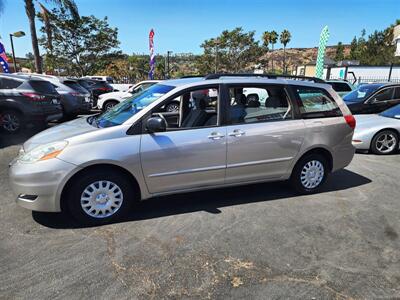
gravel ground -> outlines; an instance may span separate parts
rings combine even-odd
[[[357,154],[348,168],[331,175],[323,191],[315,195],[298,197],[292,194],[285,183],[261,184],[157,198],[140,203],[128,219],[116,224],[81,229],[64,215],[32,212],[16,206],[8,184],[7,166],[29,134],[12,138],[0,135],[0,298],[43,299],[74,298],[141,298],[297,298],[301,299],[400,298],[400,187],[400,155],[380,156]]]

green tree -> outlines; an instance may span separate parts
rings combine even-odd
[[[272,47],[271,60],[272,68],[272,72],[274,72],[274,63],[273,54],[272,54],[274,51],[274,45],[277,43],[278,39],[278,33],[274,30],[270,32],[270,42]]]
[[[269,45],[271,40],[271,33],[267,31],[265,31],[262,36],[263,44],[264,47],[268,50]]]
[[[29,22],[33,52],[35,60],[35,69],[37,73],[42,73],[41,56],[40,58],[39,45],[36,30],[35,18],[36,14],[35,3],[34,5],[35,0],[23,0],[25,4],[25,9]],[[75,17],[79,15],[77,7],[74,0],[46,0],[46,2],[51,2],[59,7],[62,7],[68,10]]]
[[[53,37],[51,57],[59,69],[66,69],[77,75],[82,76],[95,73],[109,64],[114,59],[118,59],[123,57],[121,53],[115,50],[119,45],[117,28],[111,28],[108,23],[107,16],[103,19],[99,19],[93,16],[82,16],[78,19],[73,18],[63,7],[58,9],[53,9],[49,16],[51,21],[50,24]],[[40,40],[41,45],[47,50],[48,56],[50,53],[49,44],[45,33]],[[41,28],[42,33],[46,32],[46,27]],[[43,17],[39,18],[43,21]]]
[[[343,42],[338,42],[336,49],[335,59],[336,61],[340,61],[344,60],[344,47],[342,43]]]
[[[238,27],[231,31],[226,30],[222,32],[220,36],[204,41],[201,46],[204,50],[204,54],[199,58],[197,66],[199,71],[204,74],[212,72],[216,69],[219,72],[235,72],[244,71],[252,63],[254,64],[260,57],[262,53],[262,49],[258,44],[254,37],[255,33],[254,31],[244,32],[242,28]]]
[[[291,38],[291,34],[287,29],[283,30],[280,36],[280,41],[282,45],[283,43],[284,51],[284,56],[283,67],[284,73],[287,73],[286,58],[286,47],[289,42],[290,42]]]
[[[394,56],[395,50],[395,46],[393,43],[393,32],[394,26],[400,24],[400,20],[396,20],[396,22],[385,29],[381,31],[376,30],[366,38],[366,32],[364,29],[361,33],[361,35],[358,39],[354,37],[351,43],[350,52],[350,58],[355,60],[359,60],[361,64],[372,65],[385,65],[393,63],[397,64],[400,63],[400,59]]]

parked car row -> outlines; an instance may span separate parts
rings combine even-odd
[[[13,74],[0,74],[0,126],[1,130],[9,133],[16,133],[28,123],[45,125],[46,123],[51,121],[72,119],[79,114],[91,112],[92,107],[96,107],[98,98],[101,94],[112,92],[113,89],[106,81],[96,80],[89,78],[68,78],[49,75],[30,73],[15,73]]]

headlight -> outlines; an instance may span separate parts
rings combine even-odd
[[[59,142],[55,142],[39,146],[26,153],[22,152],[18,160],[23,163],[33,163],[38,161],[42,161],[54,158],[62,152],[64,148],[68,145],[68,141],[57,141]]]

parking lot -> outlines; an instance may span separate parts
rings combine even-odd
[[[399,155],[381,156],[357,154],[349,167],[332,175],[321,193],[309,196],[296,197],[284,183],[262,184],[163,197],[146,201],[140,204],[126,221],[102,227],[81,228],[64,215],[32,212],[17,206],[8,184],[7,171],[9,161],[16,156],[20,146],[33,132],[29,132],[18,136],[1,136],[0,155],[0,235],[0,298],[141,298],[247,298],[252,297],[317,299],[380,298],[400,298],[400,223]]]

